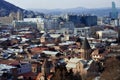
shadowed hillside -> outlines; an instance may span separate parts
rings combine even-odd
[[[5,16],[9,15],[10,12],[17,12],[19,10],[17,9],[23,10],[23,9],[16,6],[4,0],[0,0],[0,16]]]

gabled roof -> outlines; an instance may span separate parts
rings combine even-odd
[[[90,61],[84,60],[80,60],[80,63],[83,64],[83,68],[86,70],[88,70],[93,62],[93,60],[88,60]]]
[[[49,33],[45,33],[40,37],[50,38],[51,38],[51,37]]]
[[[101,49],[103,48],[99,49],[101,48],[94,50],[95,51],[91,54],[103,54],[105,51],[105,49]]]
[[[82,48],[81,46],[82,49],[88,49],[86,50],[90,49],[91,49],[91,48],[87,39],[88,38],[85,38],[82,44]]]
[[[76,68],[76,64],[74,63],[69,63],[65,66],[68,68]]]
[[[72,58],[68,61],[71,63],[75,63],[75,64],[79,62],[81,59],[79,58]]]
[[[76,42],[82,43],[82,40],[79,38],[77,38]]]
[[[51,34],[49,35],[53,38],[57,38],[60,37],[60,34]]]
[[[41,51],[44,53],[48,55],[55,55],[60,52],[54,51]]]
[[[78,63],[79,63],[81,59],[79,58],[71,58],[68,62],[66,66],[68,68],[76,68],[77,64]]]

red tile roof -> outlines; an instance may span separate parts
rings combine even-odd
[[[37,78],[36,77],[35,73],[31,72],[27,72],[29,73],[20,74],[19,76],[22,76],[27,78],[31,77],[33,79]]]
[[[19,61],[13,60],[0,60],[0,64],[5,64],[14,66],[19,64]]]
[[[34,48],[31,48],[31,50],[32,54],[41,53],[43,51],[49,49],[47,48],[38,47]]]

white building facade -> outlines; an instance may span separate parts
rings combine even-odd
[[[106,29],[103,31],[97,31],[96,33],[97,35],[100,39],[109,38],[115,39],[118,38],[118,32],[110,29]]]

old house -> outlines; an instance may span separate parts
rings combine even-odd
[[[67,63],[66,67],[68,71],[71,69],[72,69],[73,73],[76,74],[78,72],[80,72],[80,60],[82,59],[78,58],[71,58]]]
[[[0,64],[0,80],[6,80],[11,79],[12,80],[16,80],[17,76],[17,68],[13,66],[5,64]]]
[[[37,61],[35,62],[36,61],[32,61],[31,64],[32,68],[32,72],[36,74],[39,74],[37,73],[41,72],[42,63]]]
[[[107,53],[108,53],[105,49],[99,48],[100,49],[95,49],[92,53],[91,55],[92,59],[96,61],[100,61],[105,59]]]
[[[43,80],[47,80],[48,76],[53,72],[55,72],[55,67],[50,59],[44,59],[44,61],[41,68],[41,72],[38,77],[40,77],[37,79]]]
[[[82,79],[83,80],[87,78],[85,77],[92,76],[97,76],[99,73],[99,67],[97,63],[93,60],[89,60],[89,61],[78,58],[71,58],[68,62],[66,66],[66,67],[69,72],[72,68],[73,73],[75,74],[73,75],[81,75]]]
[[[93,61],[95,60],[92,60],[91,56],[92,50],[89,44],[87,39],[85,38],[83,42],[80,50],[80,55],[81,53],[80,58],[72,58],[69,60],[68,61],[66,67],[68,71],[69,71],[71,68],[74,74],[78,74],[81,75],[82,79],[83,80],[85,80],[87,76],[91,76],[94,75],[94,76],[98,75],[99,71],[99,64],[98,66],[97,62]]]
[[[40,42],[43,43],[47,42],[50,43],[51,42],[52,43],[53,42],[53,38],[51,37],[49,33],[44,33],[40,38]]]

